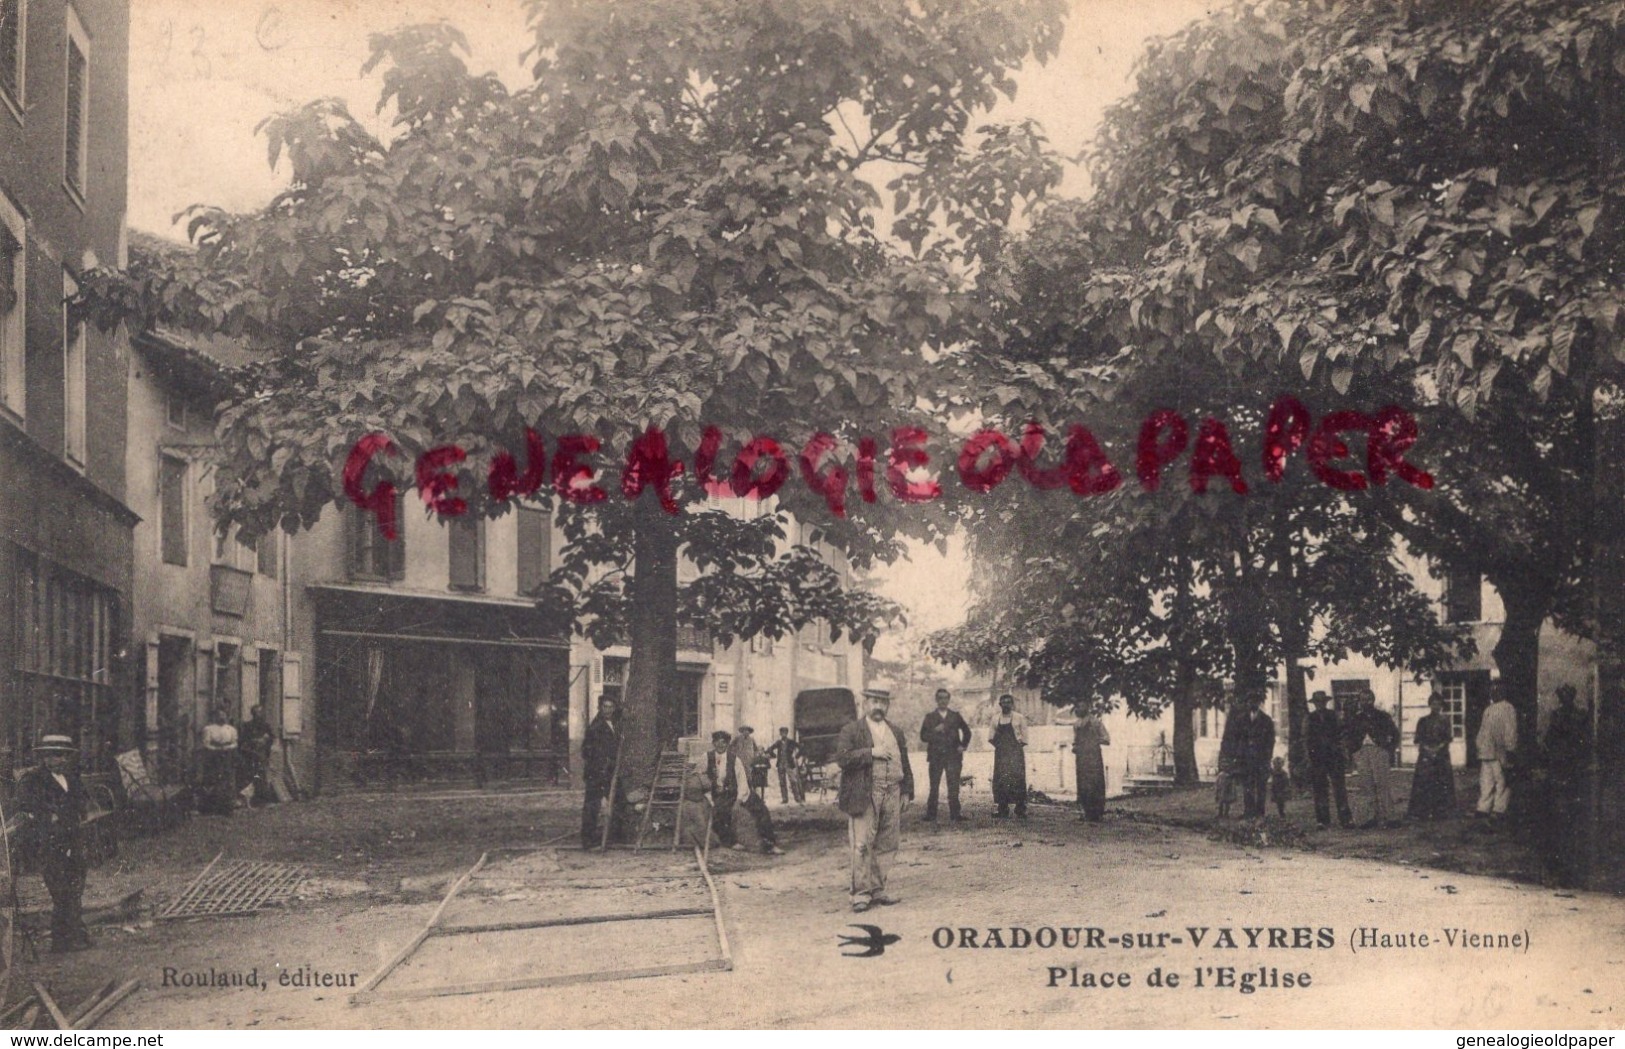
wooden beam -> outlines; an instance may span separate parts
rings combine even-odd
[[[350,999],[353,1004],[364,994],[371,990],[421,946],[429,936],[449,903],[467,883],[486,863],[489,853],[482,852],[477,862],[452,885],[422,930],[364,983]]]
[[[59,1030],[69,1031],[73,1029],[72,1025],[51,996],[40,982],[36,981],[32,985],[37,996],[47,1009],[53,1021]]]
[[[732,970],[731,950],[727,938],[719,896],[701,851],[695,847],[695,855],[706,884],[710,892],[717,935],[724,969]]]
[[[118,981],[114,978],[103,985],[72,1010],[69,1014],[70,1021],[77,1025],[97,1004],[117,987]]]
[[[121,985],[93,1008],[80,1022],[80,1026],[83,1030],[92,1028],[126,998],[140,987],[140,980],[130,980]]]
[[[578,984],[712,971],[724,971],[732,967],[726,959],[708,959],[700,962],[678,963],[634,969],[605,970],[589,973],[515,979],[380,992],[376,991],[353,994],[351,1001],[356,1004],[411,1000],[443,996],[489,993],[574,985]]]
[[[37,1002],[34,995],[29,994],[0,1013],[0,1024],[7,1023],[24,1011],[29,1004]]]
[[[711,907],[699,908],[691,907],[651,911],[618,913],[584,916],[488,923],[475,925],[443,926],[433,929],[433,934],[439,936],[512,931],[627,921],[664,919],[706,915],[711,915],[714,911]]]

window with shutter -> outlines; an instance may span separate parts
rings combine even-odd
[[[463,516],[448,521],[449,587],[459,590],[480,590],[484,588],[484,522],[482,518]]]
[[[160,460],[160,525],[162,558],[165,563],[183,566],[188,564],[187,523],[186,519],[188,464],[184,459],[164,455]]]
[[[26,388],[25,374],[26,234],[26,225],[20,212],[4,195],[0,193],[0,406],[20,418],[24,417]]]
[[[1482,578],[1478,572],[1451,569],[1446,573],[1442,600],[1444,612],[1444,623],[1456,624],[1482,621]]]
[[[63,311],[64,439],[64,455],[71,463],[83,467],[87,461],[87,324],[77,311],[65,305]],[[71,275],[64,270],[63,293],[65,302],[78,294],[78,285]]]
[[[346,513],[350,535],[350,570],[352,578],[371,580],[395,580],[404,578],[405,523],[403,494],[396,494],[395,520],[400,523],[401,532],[395,542],[385,538],[373,515],[355,510]]]
[[[551,572],[551,540],[549,512],[544,508],[520,505],[516,517],[517,537],[518,586],[520,594],[535,594],[547,581]]]
[[[69,188],[81,198],[85,193],[87,177],[89,98],[89,40],[71,7],[68,11],[68,34],[66,54],[64,179]]]

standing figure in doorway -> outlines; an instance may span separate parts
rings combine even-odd
[[[602,842],[599,826],[600,811],[606,799],[610,799],[609,826],[614,829],[619,797],[624,794],[616,780],[615,774],[620,742],[620,729],[618,721],[618,702],[613,698],[605,697],[600,700],[597,715],[587,728],[582,746],[582,763],[585,792],[581,826],[582,849],[597,848]],[[616,797],[610,800],[612,789]]]
[[[1027,793],[1025,751],[1027,741],[1026,718],[1014,709],[1014,697],[1008,693],[999,697],[1000,714],[992,721],[988,737],[995,750],[993,790],[996,807],[995,818],[1009,818],[1011,804],[1015,805],[1015,814],[1018,819],[1027,819],[1026,807]]]
[[[1448,819],[1454,815],[1456,800],[1454,778],[1449,752],[1452,733],[1444,696],[1436,692],[1430,695],[1428,702],[1430,713],[1419,719],[1415,731],[1417,755],[1407,813],[1412,818],[1422,820]]]
[[[53,952],[78,951],[92,946],[82,918],[82,901],[87,869],[82,826],[86,811],[86,796],[77,773],[70,764],[76,748],[70,736],[53,734],[42,736],[35,750],[42,763],[26,772],[17,784],[17,831],[22,850],[33,857],[52,899],[51,944]]]
[[[201,786],[199,808],[200,813],[231,817],[237,801],[237,781],[239,740],[237,731],[230,723],[224,706],[214,709],[210,724],[203,729],[202,749],[200,766]]]
[[[941,782],[945,775],[947,781],[948,806],[950,821],[962,821],[960,798],[962,758],[972,739],[970,727],[959,713],[949,708],[951,694],[947,688],[938,688],[935,694],[936,709],[924,715],[919,737],[926,748],[930,785],[924,820],[936,821]]]
[[[1088,702],[1080,702],[1074,706],[1075,721],[1073,747],[1080,820],[1097,823],[1103,818],[1106,796],[1105,766],[1100,748],[1111,743],[1110,736],[1100,717],[1091,712]]]

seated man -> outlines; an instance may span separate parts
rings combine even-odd
[[[760,794],[747,788],[741,800],[741,786],[747,783],[737,750],[730,748],[731,736],[726,731],[718,730],[712,734],[713,750],[707,754],[705,774],[715,809],[713,825],[721,843],[735,849],[743,850],[745,846],[739,842],[734,822],[734,809],[739,803],[751,814],[763,853],[773,855],[783,855],[777,844],[776,835],[768,809]]]

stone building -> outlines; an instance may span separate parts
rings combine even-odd
[[[108,769],[112,752],[135,739],[129,652],[134,514],[126,504],[126,335],[101,332],[65,305],[84,270],[123,261],[126,199],[128,0],[0,0],[0,492],[0,747],[0,774],[7,780],[41,732],[68,732],[83,743],[82,766],[94,774]]]

